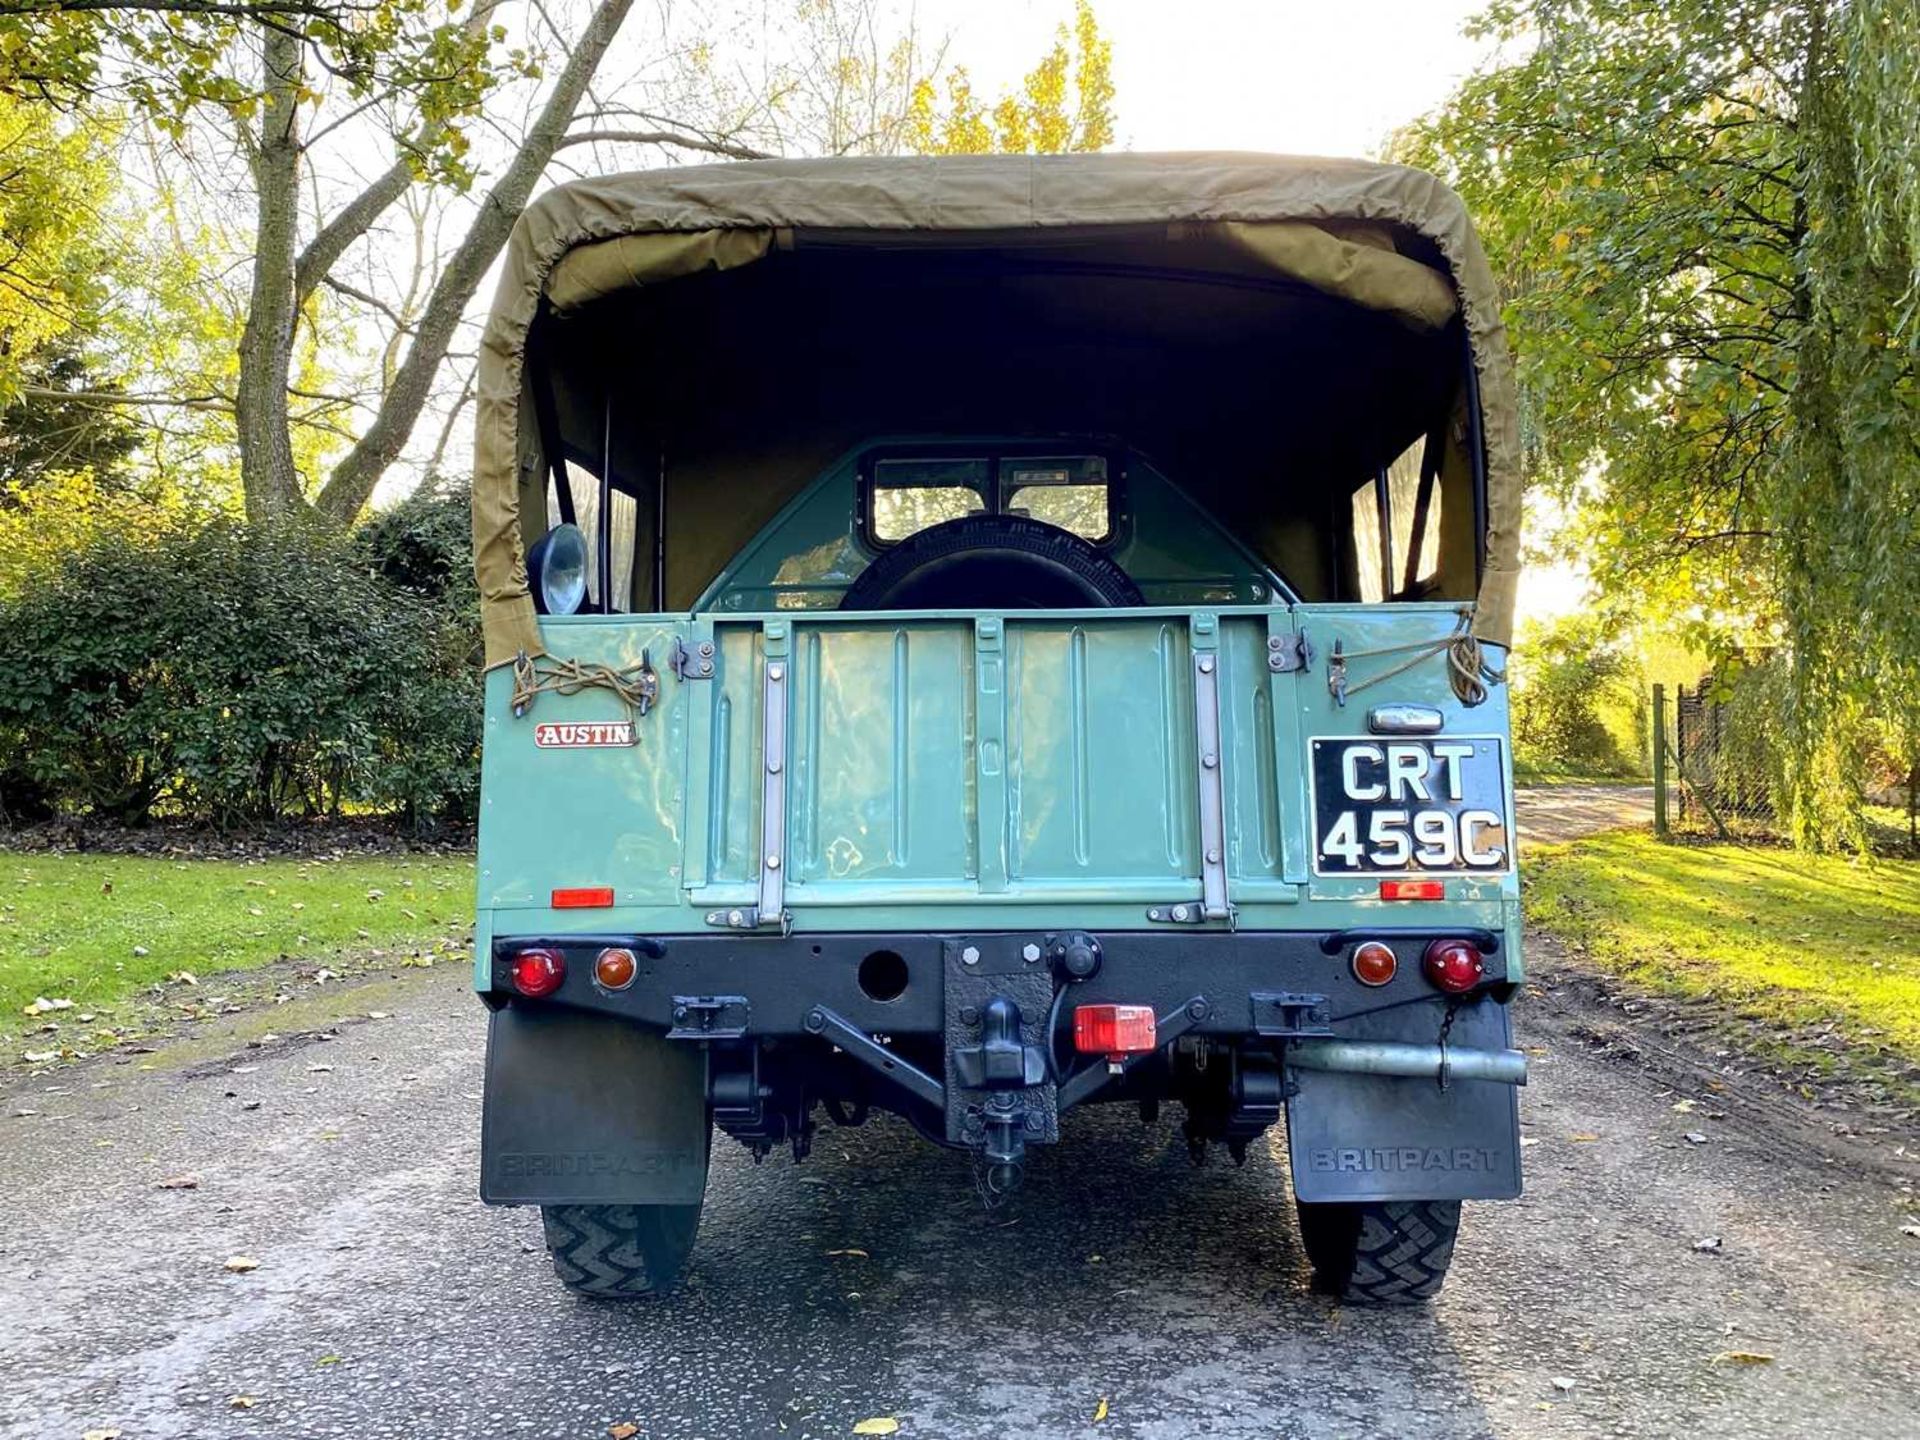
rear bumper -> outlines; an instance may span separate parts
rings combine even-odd
[[[572,1129],[553,1065],[574,1053],[569,1030],[625,1032],[631,1044],[700,1059],[706,1116],[760,1154],[782,1142],[806,1152],[815,1104],[894,1109],[934,1141],[976,1152],[991,1175],[1016,1178],[1029,1146],[1056,1142],[1062,1113],[1090,1100],[1180,1101],[1191,1144],[1225,1142],[1235,1155],[1284,1116],[1290,1138],[1296,1194],[1304,1201],[1510,1197],[1520,1186],[1515,1086],[1524,1082],[1525,1058],[1510,1049],[1506,1002],[1512,993],[1500,936],[1468,927],[1336,932],[1002,932],[938,936],[854,934],[652,937],[616,934],[495,939],[483,998],[498,1010],[489,1060],[488,1123],[515,1134],[525,1091],[539,1090],[543,1133]],[[1073,1053],[1071,1011],[1091,1002],[1151,1007],[1157,1021],[1154,1048],[1117,1058]],[[1485,955],[1485,983],[1468,996],[1446,996],[1427,981],[1420,960],[1429,941],[1445,936],[1472,939]],[[506,1062],[500,1021],[553,1029],[553,1052],[531,1068],[549,1080],[515,1085],[490,1079]],[[515,999],[510,972],[515,953],[534,946],[561,953],[566,969],[558,990],[536,1001]],[[1369,988],[1352,975],[1351,950],[1364,939],[1390,944],[1399,964],[1388,984]],[[615,990],[596,982],[594,960],[611,946],[633,952],[633,980]],[[598,1154],[605,1146],[576,1136],[567,1153]]]
[[[510,957],[530,945],[556,949],[567,961],[560,991],[544,1002],[618,1016],[688,1040],[796,1036],[819,1033],[808,1017],[823,1007],[858,1030],[891,1036],[944,1033],[949,1029],[947,973],[955,965],[972,977],[1050,978],[1054,932],[1000,932],[975,935],[802,934],[783,937],[722,934],[658,937],[612,934],[496,938],[492,945],[491,1003],[511,997]],[[1503,1002],[1510,993],[1504,948],[1496,931],[1441,926],[1344,932],[1113,931],[1097,936],[1101,952],[1099,973],[1074,985],[1071,1002],[1149,1005],[1162,1016],[1203,998],[1206,1011],[1189,1032],[1219,1037],[1288,1037],[1272,1003],[1274,995],[1315,996],[1319,1033],[1337,1032],[1348,1018],[1443,1001],[1421,972],[1420,957],[1428,940],[1444,936],[1470,937],[1486,956],[1486,991]],[[1360,939],[1379,939],[1394,948],[1399,964],[1394,980],[1376,989],[1354,979],[1348,959]],[[633,983],[617,991],[598,986],[592,975],[595,955],[611,945],[631,949],[638,961]],[[884,969],[893,983],[874,985]]]

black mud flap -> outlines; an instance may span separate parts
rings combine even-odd
[[[508,1006],[491,1015],[484,1089],[481,1197],[492,1204],[695,1204],[703,1196],[708,1160],[705,1051],[673,1042],[623,1019],[579,1011]]]
[[[1453,1079],[1443,1091],[1435,1079],[1347,1074],[1289,1069],[1295,1089],[1286,1103],[1294,1191],[1301,1202],[1514,1198],[1521,1190],[1517,1094],[1515,1086],[1491,1081]],[[1438,1039],[1440,1010],[1423,1004],[1340,1022],[1339,1039],[1392,1040],[1431,1045]],[[1458,1011],[1448,1039],[1455,1046],[1501,1049],[1511,1045],[1508,1010],[1487,999]]]

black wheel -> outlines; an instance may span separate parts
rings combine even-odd
[[[839,608],[848,610],[1001,608],[1028,609],[1133,606],[1143,603],[1141,592],[1124,570],[1098,548],[1064,529],[1022,516],[976,515],[930,527],[887,549],[848,589]]]
[[[1387,1304],[1415,1303],[1436,1294],[1444,1281],[1458,1232],[1460,1212],[1459,1201],[1410,1201],[1319,1204],[1297,1205],[1303,1244],[1317,1282],[1326,1290],[1347,1299]]]
[[[557,1277],[573,1291],[596,1298],[633,1299],[665,1295],[676,1289],[683,1277],[695,1238],[702,1206],[696,1205],[566,1205],[542,1207],[546,1243]]]

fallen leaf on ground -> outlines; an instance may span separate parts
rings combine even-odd
[[[337,1354],[329,1354],[319,1357],[314,1364],[321,1366],[333,1366],[341,1363],[341,1357]]]
[[[1671,1108],[1674,1112],[1683,1114],[1692,1113],[1697,1103],[1692,1098],[1683,1098],[1673,1104]]]
[[[182,1174],[161,1179],[155,1184],[155,1188],[166,1190],[193,1190],[199,1188],[201,1178],[193,1174]]]
[[[251,1409],[258,1403],[255,1397],[244,1395],[236,1395],[229,1398],[229,1406],[234,1409]]]
[[[1099,1423],[1105,1421],[1109,1414],[1109,1399],[1103,1395],[1099,1399],[1091,1418],[1093,1423]]]
[[[377,1021],[391,1018],[390,1013],[376,1010],[368,1012],[368,1019]]]
[[[1690,1145],[1703,1145],[1708,1143],[1708,1138],[1704,1133],[1696,1132],[1686,1132],[1682,1138]]]
[[[873,1436],[893,1435],[900,1429],[898,1420],[892,1417],[875,1417],[858,1421],[852,1428],[852,1433],[856,1435]]]
[[[630,1440],[639,1433],[640,1426],[633,1422],[621,1422],[609,1426],[607,1432],[612,1440]]]
[[[334,1069],[334,1065],[326,1063],[315,1063],[309,1065],[306,1070],[310,1073],[331,1073]]]
[[[1589,1132],[1575,1132],[1568,1138],[1575,1143],[1591,1143],[1600,1140],[1600,1135]]]
[[[244,1255],[237,1255],[231,1257],[224,1262],[224,1268],[228,1271],[234,1273],[246,1273],[260,1268],[260,1262],[255,1258]]]
[[[58,1052],[53,1050],[29,1051],[23,1052],[23,1059],[30,1064],[44,1063],[58,1058]]]
[[[1576,1386],[1576,1381],[1570,1377],[1560,1376],[1551,1378],[1551,1385],[1557,1391],[1564,1394],[1572,1392]]]
[[[1702,1238],[1693,1243],[1692,1248],[1695,1252],[1708,1253],[1721,1253],[1723,1246],[1722,1238],[1717,1235]]]
[[[824,1252],[827,1257],[841,1257],[870,1258],[868,1250],[856,1248],[833,1249]]]
[[[1901,1224],[1900,1233],[1909,1238],[1920,1239],[1920,1224]]]
[[[167,977],[169,981],[190,986],[197,986],[198,982],[196,977],[190,972],[183,970],[168,973]]]
[[[68,999],[48,999],[44,997],[36,997],[31,1003],[24,1007],[22,1013],[30,1016],[34,1016],[73,1008],[74,1002]]]
[[[1728,1350],[1714,1355],[1710,1363],[1719,1364],[1724,1363],[1746,1365],[1756,1365],[1773,1363],[1775,1357],[1769,1353],[1735,1350]]]
[[[101,1429],[89,1430],[83,1433],[82,1440],[119,1440],[123,1433],[121,1429],[114,1427]]]

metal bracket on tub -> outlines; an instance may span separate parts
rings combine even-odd
[[[1315,651],[1304,629],[1290,635],[1282,634],[1270,635],[1267,642],[1268,650],[1267,663],[1271,673],[1291,673],[1309,670]]]
[[[1269,1039],[1291,1039],[1332,1036],[1328,997],[1321,994],[1281,992],[1255,992],[1250,995],[1253,1030],[1262,1037]]]
[[[673,998],[672,1016],[674,1024],[665,1037],[670,1040],[718,1040],[743,1038],[748,1031],[750,1012],[749,1001],[738,995],[677,996]]]
[[[715,646],[711,640],[703,640],[691,649],[676,635],[669,656],[669,667],[681,682],[713,679],[715,671]]]

